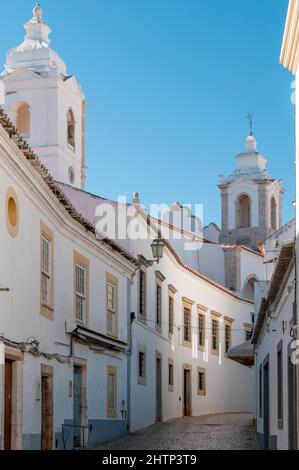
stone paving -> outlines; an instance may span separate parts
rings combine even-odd
[[[162,424],[158,424],[146,429],[105,444],[98,446],[97,449],[111,450],[215,450],[250,450],[257,449],[254,433],[252,426],[252,415],[235,413],[236,414],[222,414],[188,418],[175,419]]]

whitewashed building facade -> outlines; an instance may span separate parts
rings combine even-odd
[[[23,43],[9,52],[1,81],[4,88],[4,109],[32,150],[17,135],[12,125],[2,111],[0,118],[0,183],[1,207],[0,248],[1,252],[0,283],[10,291],[0,293],[0,340],[5,362],[0,379],[0,431],[2,448],[69,448],[97,443],[175,417],[227,412],[251,412],[254,406],[254,371],[227,358],[230,347],[249,341],[253,330],[254,282],[266,279],[265,259],[256,247],[260,236],[265,237],[281,226],[281,185],[266,173],[265,160],[257,151],[253,134],[248,137],[246,150],[237,157],[238,167],[233,176],[221,182],[222,204],[222,229],[213,224],[180,240],[174,236],[175,226],[160,225],[144,211],[136,194],[128,212],[128,205],[105,200],[85,191],[85,98],[74,77],[68,75],[65,64],[53,50],[48,37],[51,28],[43,21],[41,7],[35,7],[33,17],[25,26],[26,36]],[[96,229],[103,206],[108,207],[110,221],[122,211],[126,214],[120,229],[126,233],[132,222],[138,225],[139,237],[121,236],[117,232],[103,239]],[[152,263],[151,242],[158,237],[164,240],[164,253],[159,262]],[[195,244],[195,249],[185,249],[186,242]],[[233,239],[227,238],[230,230],[235,230]],[[259,217],[260,205],[264,215]]]

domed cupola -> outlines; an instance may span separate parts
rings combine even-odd
[[[56,52],[51,48],[50,43],[49,35],[51,31],[50,27],[43,20],[41,7],[37,4],[33,9],[33,16],[31,20],[27,22],[24,26],[26,33],[24,40],[20,45],[12,49],[8,52],[5,67],[3,74],[4,76],[12,72],[21,67],[28,69],[43,76],[55,76],[66,75],[66,65]]]

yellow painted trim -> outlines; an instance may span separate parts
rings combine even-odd
[[[116,418],[117,416],[117,369],[116,367],[111,365],[107,365],[107,374],[106,395],[106,414],[108,418]],[[109,375],[113,375],[115,377],[114,398],[115,407],[114,409],[110,409],[108,405],[109,405]]]
[[[197,308],[198,312],[204,314],[208,312],[206,311],[210,310],[206,307],[200,304],[197,304]]]
[[[211,311],[211,317],[217,320],[223,316],[219,313],[215,311]]]
[[[168,284],[168,288],[172,295],[175,295],[177,293],[177,289],[171,284]]]
[[[50,277],[51,275],[50,282],[50,305],[46,305],[42,304],[41,295],[41,279],[40,282],[40,314],[50,320],[54,320],[54,284],[55,286],[54,277],[55,272],[54,267],[54,233],[44,222],[40,221],[40,275],[41,277],[42,251],[42,236],[45,235],[49,239],[50,243],[50,256],[51,270]]]
[[[11,187],[10,186],[7,190],[6,195],[6,219],[7,227],[8,231],[11,236],[11,237],[16,238],[18,234],[19,228],[19,221],[20,217],[19,210],[19,205],[17,196],[15,190]],[[12,223],[10,214],[9,213],[10,209],[9,208],[9,202],[11,198],[14,201],[16,213],[15,215],[16,219],[16,223]]]
[[[41,374],[44,375],[48,376],[53,377],[54,373],[54,368],[52,366],[44,365],[46,364],[41,364]]]
[[[195,303],[194,301],[186,297],[182,297],[182,302],[189,307],[187,307],[188,309],[191,305],[191,308]]]
[[[226,316],[224,316],[224,322],[232,324],[230,323],[233,323],[235,320],[233,318]]]

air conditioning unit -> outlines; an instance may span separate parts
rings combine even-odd
[[[77,329],[77,325],[75,321],[66,321],[65,324],[65,332],[70,334],[74,332]]]

